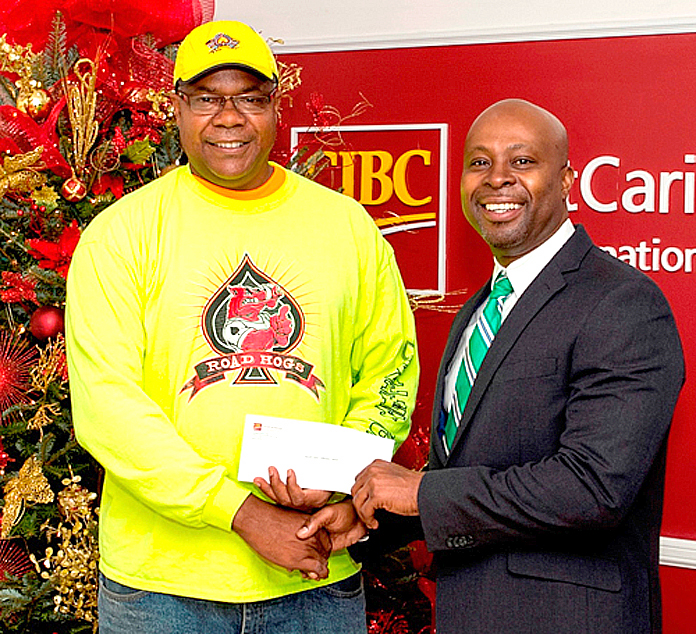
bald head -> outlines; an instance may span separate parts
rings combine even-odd
[[[524,122],[536,130],[539,136],[545,138],[549,144],[558,154],[558,159],[563,166],[568,160],[568,135],[565,127],[557,117],[548,111],[528,101],[517,99],[506,99],[496,102],[487,108],[476,118],[471,126],[467,135],[467,143],[471,134],[476,132],[476,127],[488,123],[495,122],[504,127],[508,121],[517,121]]]
[[[494,255],[504,266],[538,247],[552,235],[567,218],[566,199],[575,174],[568,164],[568,137],[564,126],[553,114],[527,101],[516,99],[508,99],[494,104],[482,112],[473,123],[466,138],[461,186],[463,212],[469,221],[488,243]]]

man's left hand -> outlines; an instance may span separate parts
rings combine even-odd
[[[418,501],[418,490],[424,473],[413,471],[399,465],[381,460],[376,460],[357,475],[352,491],[353,503],[362,522],[370,529],[377,529],[378,523],[374,516],[375,511],[380,508],[399,515],[410,516],[419,516]]]
[[[350,499],[326,506],[307,518],[304,524],[296,534],[299,539],[308,539],[316,534],[322,529],[327,531],[331,539],[332,551],[336,551],[351,546],[356,543],[368,533],[364,524],[358,518],[352,502]]]

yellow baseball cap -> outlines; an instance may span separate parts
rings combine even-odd
[[[177,53],[174,70],[174,86],[180,81],[189,82],[220,67],[236,67],[249,70],[277,83],[279,75],[277,66],[273,53],[260,35],[246,24],[235,21],[213,21],[201,25],[193,29],[182,42]]]

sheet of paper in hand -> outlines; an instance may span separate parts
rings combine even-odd
[[[395,441],[337,425],[249,414],[246,418],[237,480],[251,482],[256,477],[261,477],[268,481],[268,469],[271,465],[277,468],[281,477],[285,481],[287,470],[294,469],[299,487],[349,493],[358,473],[375,459],[391,461]]]

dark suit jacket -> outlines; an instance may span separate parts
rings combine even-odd
[[[595,247],[581,226],[522,295],[503,324],[480,368],[449,458],[445,456],[436,430],[442,402],[444,375],[470,317],[489,293],[488,283],[457,313],[438,375],[429,471],[425,474],[419,492],[420,519],[428,548],[434,551],[438,574],[437,634],[557,634],[561,633],[638,634],[661,631],[658,571],[658,544],[662,505],[666,437],[684,374],[682,349],[671,311],[662,293],[649,278]]]

